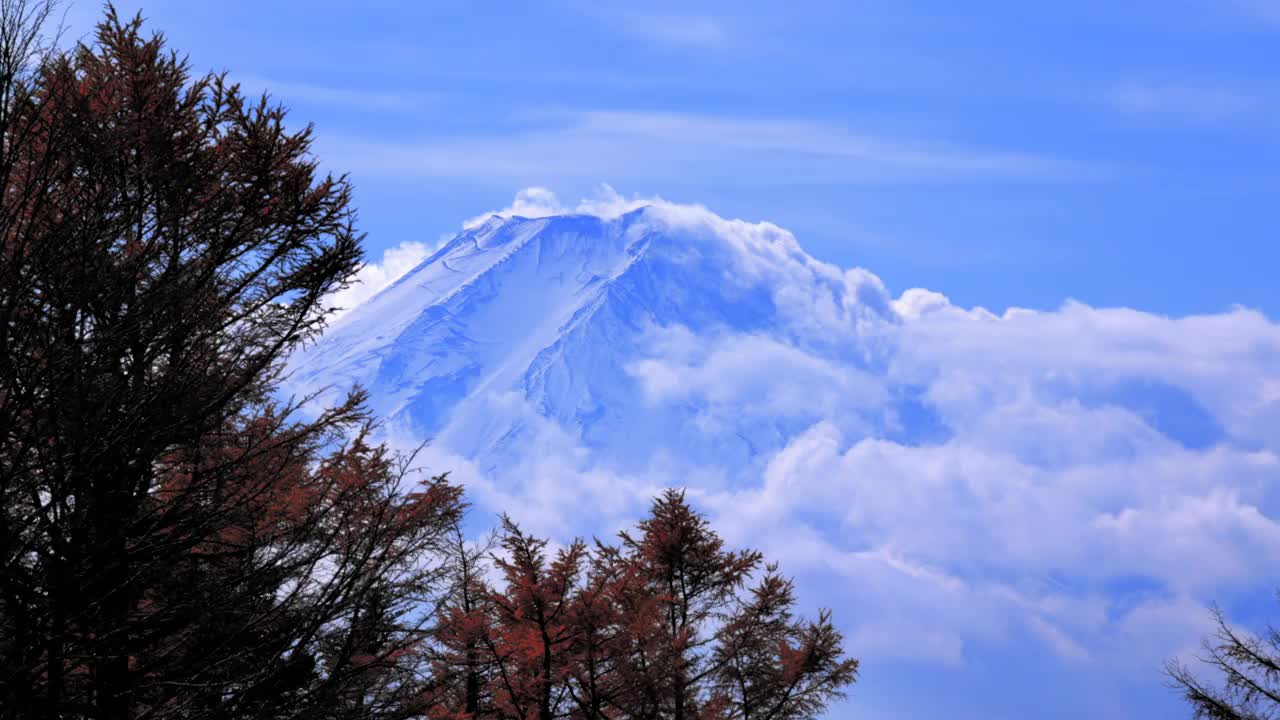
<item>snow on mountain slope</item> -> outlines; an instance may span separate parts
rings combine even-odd
[[[1148,667],[1194,643],[1203,629],[1205,603],[1250,596],[1280,559],[1280,369],[1280,327],[1252,310],[1179,318],[1068,302],[1056,311],[963,309],[936,292],[911,288],[894,299],[874,274],[818,262],[776,225],[723,219],[703,207],[656,202],[604,202],[570,211],[536,201],[477,221],[397,281],[344,315],[325,336],[290,360],[290,391],[328,389],[329,398],[361,383],[392,441],[410,446],[430,439],[428,464],[462,479],[478,509],[511,512],[531,529],[559,537],[606,532],[631,521],[658,486],[687,485],[730,541],[762,547],[826,605],[838,605],[859,655],[960,663],[985,645],[1032,642],[1050,650],[1043,663],[1105,662],[1104,667]]]
[[[859,373],[877,361],[868,332],[895,319],[886,294],[874,277],[862,272],[843,273],[806,256],[788,233],[771,226],[727,222],[701,209],[649,206],[607,219],[586,214],[532,219],[494,217],[461,234],[382,292],[345,315],[319,342],[293,361],[293,383],[308,389],[329,385],[336,391],[357,383],[370,390],[373,408],[398,433],[442,439],[451,448],[489,465],[518,450],[527,429],[522,419],[494,410],[493,403],[520,402],[626,468],[642,465],[658,452],[738,471],[782,447],[787,439],[823,416],[824,393],[877,392],[874,382],[859,383]],[[762,395],[755,406],[722,408],[723,397],[676,396],[647,357],[652,348],[669,349],[694,337],[746,337],[771,351],[758,361]],[[804,382],[826,380],[800,389],[776,373],[789,363],[809,366]],[[883,425],[883,416],[859,419]]]

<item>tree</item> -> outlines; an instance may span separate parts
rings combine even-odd
[[[582,542],[576,541],[560,551],[549,562],[545,550],[547,541],[526,536],[509,518],[504,518],[502,544],[507,556],[496,562],[505,579],[505,592],[491,594],[486,606],[490,620],[483,638],[484,645],[490,652],[498,672],[494,693],[496,709],[501,716],[553,720],[566,695],[565,661],[569,657],[577,630],[571,623],[577,583],[581,575],[585,549]]]
[[[481,675],[490,703],[459,706],[456,695],[440,694],[433,700],[460,716],[523,720],[633,718],[784,720],[815,717],[856,678],[858,661],[844,657],[841,637],[824,610],[815,622],[794,619],[794,587],[756,552],[731,552],[678,491],[668,491],[655,501],[634,535],[623,532],[620,545],[572,543],[549,557],[545,540],[529,537],[508,519],[504,521],[501,587],[485,589],[486,599],[466,611],[455,604],[438,637],[449,653],[439,675],[458,675],[457,658],[479,652],[484,660],[467,666]]]
[[[308,129],[289,131],[284,110],[264,97],[252,103],[220,74],[193,79],[186,61],[108,8],[92,42],[63,53],[40,38],[49,2],[0,0],[0,551],[0,715],[7,718],[305,718],[389,720],[407,717],[772,719],[810,718],[856,676],[826,613],[813,622],[794,620],[791,586],[755,553],[730,552],[678,492],[660,497],[647,520],[617,545],[573,543],[555,553],[508,521],[501,532],[500,588],[489,585],[478,549],[462,541],[460,490],[444,477],[414,478],[410,461],[377,444],[360,392],[308,419],[299,419],[302,403],[275,401],[284,357],[324,329],[327,296],[351,282],[361,258],[349,183],[344,177],[319,176]]]
[[[1214,637],[1204,641],[1201,662],[1226,680],[1222,687],[1216,687],[1199,678],[1185,665],[1176,661],[1167,662],[1165,670],[1172,688],[1180,692],[1191,706],[1195,718],[1205,720],[1266,720],[1280,716],[1280,632],[1270,628],[1262,638],[1239,632],[1229,626],[1221,609],[1215,607],[1212,611],[1216,626]]]
[[[0,479],[0,714],[7,718],[400,717],[423,713],[418,683],[429,668],[430,607],[447,580],[439,559],[461,512],[460,492],[442,477],[416,482],[405,463],[369,441],[372,426],[358,393],[309,421],[297,420],[296,405],[272,401],[286,354],[321,331],[328,313],[323,298],[351,282],[361,258],[349,183],[342,177],[321,177],[310,153],[310,128],[290,132],[283,109],[264,98],[250,103],[221,74],[192,79],[186,61],[109,8],[92,42],[61,53],[39,38],[50,3],[0,0]]]
[[[468,543],[459,524],[454,531],[448,566],[452,573],[453,583],[437,613],[443,618],[437,629],[432,680],[424,693],[437,713],[454,713],[460,718],[494,717],[493,698],[486,680],[492,674],[493,666],[488,659],[485,630],[490,620],[492,609],[489,603],[491,594],[484,581],[486,557],[496,542],[496,537],[491,535],[476,543]]]

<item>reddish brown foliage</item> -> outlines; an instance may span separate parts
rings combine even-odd
[[[437,636],[445,651],[437,663],[437,687],[431,700],[445,706],[434,713],[441,717],[500,718],[515,720],[657,718],[688,719],[737,718],[755,720],[814,717],[856,677],[857,661],[844,657],[841,638],[824,611],[815,623],[792,618],[795,601],[791,584],[753,552],[731,552],[677,491],[659,497],[635,535],[623,534],[619,547],[599,543],[590,551],[579,541],[548,557],[545,541],[528,537],[507,520],[502,538],[503,558],[496,563],[504,579],[498,588],[489,588],[473,574],[449,608]]]

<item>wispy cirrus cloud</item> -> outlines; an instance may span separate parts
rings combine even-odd
[[[677,8],[666,10],[649,5],[629,4],[605,4],[591,3],[578,6],[581,12],[613,30],[643,41],[669,46],[700,50],[726,50],[742,38],[734,36],[742,29],[731,27],[730,17],[701,13],[693,13]]]
[[[1274,0],[1232,0],[1228,5],[1247,18],[1262,22],[1280,29],[1280,1]]]
[[[1236,82],[1133,80],[1116,84],[1106,94],[1106,100],[1111,107],[1126,114],[1156,116],[1214,123],[1234,122],[1251,117],[1259,117],[1274,103],[1262,94],[1250,91]]]
[[[240,84],[244,92],[254,95],[266,92],[275,100],[288,105],[303,104],[333,106],[348,110],[379,112],[404,111],[417,111],[437,106],[444,101],[443,94],[398,90],[377,91],[354,86],[323,85],[305,82],[294,82],[253,75],[240,76],[236,75],[229,79]]]
[[[1095,176],[1110,171],[1079,162],[1030,152],[969,146],[921,138],[895,137],[835,125],[790,118],[760,118],[689,113],[624,110],[554,110],[523,114],[534,122],[503,134],[460,136],[429,140],[390,142],[352,136],[322,138],[324,157],[354,172],[406,177],[448,177],[535,185],[565,179],[596,181],[603,177],[640,182],[682,177],[716,182],[770,184],[794,182],[958,182],[990,178],[1069,179]]]

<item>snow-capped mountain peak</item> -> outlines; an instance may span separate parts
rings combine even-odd
[[[533,218],[493,215],[463,231],[387,288],[345,314],[323,338],[292,361],[292,380],[296,387],[339,391],[358,383],[370,391],[373,408],[395,431],[422,437],[448,436],[456,448],[483,461],[516,447],[527,428],[484,409],[493,402],[518,402],[590,447],[608,450],[626,465],[662,452],[715,458],[741,469],[818,415],[820,403],[802,418],[755,417],[748,413],[728,423],[702,400],[667,401],[651,360],[653,350],[670,351],[682,333],[729,338],[749,337],[814,361],[863,366],[872,361],[867,326],[893,322],[895,315],[880,281],[864,271],[845,272],[807,256],[789,233],[772,225],[722,219],[703,208],[662,203],[643,205],[614,216],[572,213]],[[664,417],[641,431],[633,418],[657,413]]]
[[[327,400],[357,383],[366,387],[389,440],[402,449],[430,441],[420,461],[432,471],[453,471],[479,510],[510,512],[528,527],[566,539],[627,526],[661,486],[687,486],[715,515],[716,526],[735,544],[761,545],[834,604],[858,609],[848,630],[869,653],[917,652],[949,663],[963,659],[965,643],[1013,623],[1071,660],[1125,646],[1176,648],[1152,617],[1173,617],[1165,598],[1099,604],[1100,591],[1144,577],[1173,593],[1262,577],[1278,556],[1274,475],[1280,453],[1274,431],[1280,412],[1280,327],[1253,310],[1180,318],[1068,302],[1055,311],[965,309],[930,290],[908,289],[893,299],[873,273],[818,262],[776,225],[724,219],[702,207],[607,197],[567,212],[546,191],[526,191],[510,209],[480,216],[409,271],[342,317],[320,341],[291,359],[291,391],[331,390]]]

